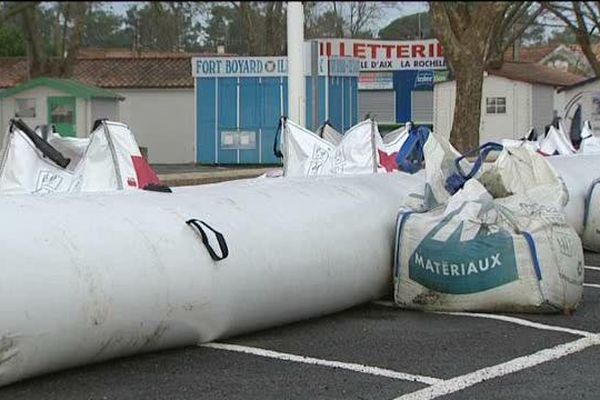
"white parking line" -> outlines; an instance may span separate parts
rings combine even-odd
[[[531,321],[526,319],[495,314],[467,312],[433,312],[431,313],[447,315],[464,316],[477,318],[492,319],[500,321],[512,323],[536,329],[561,332],[581,336],[596,336],[596,333],[574,329],[558,326],[539,323]],[[393,302],[385,301],[375,301],[374,304],[390,307],[398,308]]]
[[[600,271],[600,267],[590,266],[585,266],[585,269],[591,270]]]
[[[584,283],[583,286],[585,287],[600,288],[600,284]]]
[[[457,377],[444,381],[424,389],[408,394],[399,397],[394,400],[418,400],[431,399],[459,391],[484,381],[520,371],[553,360],[578,352],[592,346],[600,344],[600,336],[595,335],[586,337],[567,343],[548,348],[526,356],[521,357],[490,367],[485,368]]]
[[[543,324],[520,318],[502,315],[481,313],[459,312],[434,312],[440,314],[472,317],[497,320],[516,324],[527,327],[543,330],[553,331],[566,333],[585,337],[596,336],[595,333],[574,329],[559,326]]]
[[[230,344],[218,343],[207,343],[199,346],[215,349],[238,352],[276,359],[334,368],[338,368],[352,371],[362,373],[390,378],[417,382],[429,385],[440,384],[443,380],[426,376],[410,374],[381,368],[368,366],[360,364],[326,360],[279,352],[258,348]]]

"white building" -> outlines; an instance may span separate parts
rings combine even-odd
[[[0,121],[3,127],[8,127],[11,119],[16,118],[21,119],[32,128],[38,125],[53,124],[59,133],[64,136],[81,137],[86,136],[91,129],[95,120],[100,118],[119,119],[119,102],[125,99],[120,95],[111,91],[84,84],[75,80],[48,78],[37,78],[0,92]],[[4,129],[0,135],[0,142],[3,138]]]
[[[501,69],[487,71],[484,76],[481,112],[480,139],[481,143],[496,139],[506,138],[517,139],[523,137],[532,127],[543,134],[545,128],[559,112],[559,99],[557,95],[557,89],[584,81],[583,77],[538,64],[505,62]],[[434,131],[448,137],[451,129],[454,113],[456,90],[456,83],[454,79],[434,84]]]
[[[557,92],[557,106],[558,114],[564,119],[565,129],[572,135],[572,140],[576,139],[582,127],[583,121],[589,120],[596,135],[600,135],[600,78],[594,77],[580,82],[573,85],[561,88]]]
[[[95,57],[80,58],[74,68],[73,79],[81,83],[114,92],[125,99],[119,103],[117,119],[129,125],[140,146],[147,148],[149,163],[192,163],[196,161],[194,82],[191,71],[191,55],[185,54],[153,54],[141,57],[117,55],[112,57],[104,55]],[[27,82],[27,61],[23,58],[2,58],[0,62],[0,89],[10,89]],[[93,118],[86,122],[80,121],[86,114],[78,99],[76,112],[78,136],[89,132]],[[2,133],[7,127],[7,121],[15,115],[15,107],[8,106],[2,117]],[[45,116],[45,99],[44,104],[40,103],[39,115]],[[100,110],[98,116],[112,116]],[[35,121],[24,119],[24,121],[35,126]]]

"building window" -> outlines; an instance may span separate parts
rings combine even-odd
[[[73,109],[68,105],[64,105],[56,104],[51,106],[51,123],[59,123],[74,124],[73,117]]]
[[[506,97],[486,97],[486,114],[506,114]]]
[[[16,99],[16,106],[15,117],[20,118],[35,118],[36,114],[35,105],[35,99],[30,98],[28,99]]]

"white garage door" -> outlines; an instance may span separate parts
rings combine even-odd
[[[412,91],[411,94],[412,105],[411,116],[412,121],[418,124],[433,124],[433,91]]]
[[[358,114],[359,120],[364,119],[368,113],[379,123],[392,122],[396,122],[395,113],[396,108],[395,101],[395,91],[391,90],[359,90],[358,95],[359,107],[358,105],[359,116]]]

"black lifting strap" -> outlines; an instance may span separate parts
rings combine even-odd
[[[205,245],[210,255],[213,260],[218,261],[222,260],[228,257],[229,252],[224,236],[219,232],[214,229],[203,221],[196,219],[191,219],[187,221],[186,220],[186,224],[197,229],[201,236],[203,244]],[[206,234],[204,230],[200,224],[203,225],[214,233],[217,239],[221,252],[221,256],[217,255],[214,250],[210,245]]]

